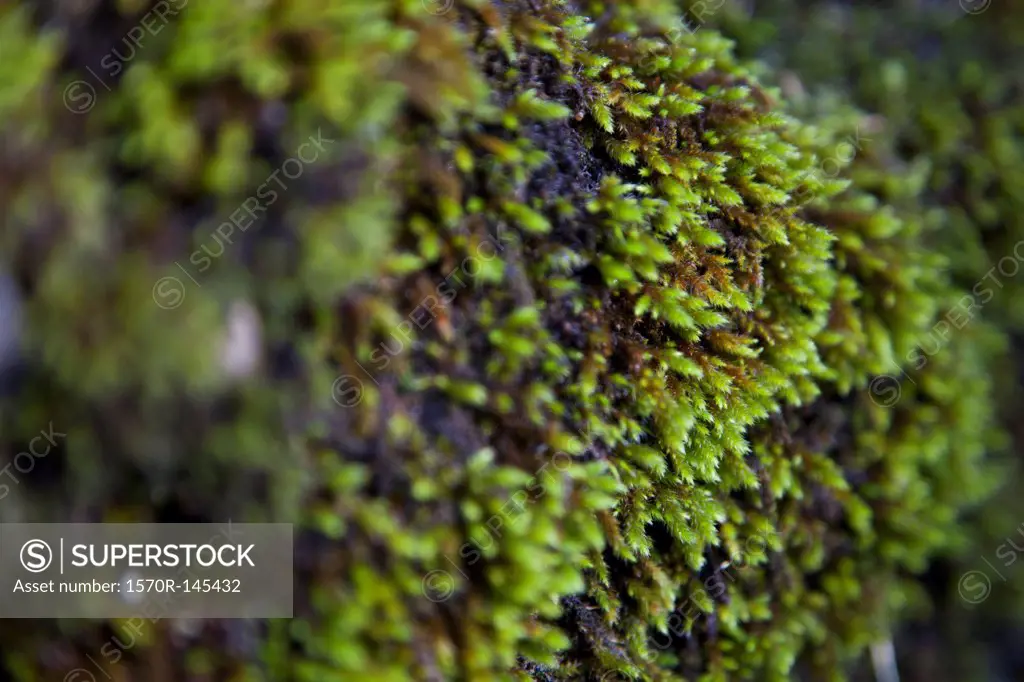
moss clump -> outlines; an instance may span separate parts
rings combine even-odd
[[[354,2],[336,6],[306,0],[239,8],[213,4],[184,8],[78,113],[81,88],[58,100],[110,47],[99,36],[119,36],[146,8],[100,5],[69,16],[0,9],[0,31],[32,77],[0,84],[0,111],[22,148],[5,148],[0,160],[17,178],[0,197],[8,223],[0,266],[13,273],[26,304],[26,348],[14,399],[0,403],[9,447],[51,419],[69,433],[61,456],[13,491],[3,517],[169,520],[292,520],[306,529],[297,548],[297,618],[290,623],[210,624],[188,644],[160,622],[122,664],[134,680],[156,664],[169,679],[196,679],[212,669],[220,679],[610,679],[790,679],[798,662],[835,679],[915,593],[908,577],[953,541],[956,513],[991,489],[992,472],[982,465],[989,389],[973,346],[914,370],[899,402],[880,405],[877,378],[908,352],[959,291],[943,272],[918,207],[921,185],[869,160],[833,170],[826,151],[861,122],[854,111],[799,112],[715,31],[679,32],[680,11],[669,3],[474,3]],[[7,668],[24,681],[57,675],[35,652],[57,633],[44,625],[8,632]],[[122,624],[80,627],[63,646],[81,660]],[[260,349],[258,363],[238,358],[246,345]],[[74,27],[49,36],[39,26]]]
[[[902,673],[913,678],[940,679],[921,661],[937,657],[948,679],[973,679],[990,674],[982,658],[1003,659],[1006,653],[982,647],[973,633],[989,629],[1010,630],[1022,602],[1019,584],[1012,580],[993,586],[998,598],[986,600],[983,608],[973,603],[958,581],[970,571],[989,570],[986,560],[1003,572],[1010,566],[994,554],[1012,536],[1024,511],[1019,504],[1021,438],[1019,424],[1020,309],[1013,303],[1019,295],[1022,230],[1018,179],[1024,170],[1019,143],[1024,124],[1019,70],[1010,66],[1024,47],[1019,3],[967,3],[919,7],[894,2],[871,8],[780,2],[760,3],[751,16],[728,6],[711,19],[739,41],[741,53],[771,58],[773,77],[788,85],[789,99],[804,112],[837,93],[880,115],[884,124],[873,137],[884,153],[870,160],[858,151],[856,166],[877,166],[872,192],[890,202],[902,178],[914,178],[916,206],[927,242],[948,257],[945,267],[962,292],[943,305],[934,325],[886,373],[902,380],[902,389],[916,391],[918,386],[902,377],[934,363],[960,363],[965,348],[973,349],[968,376],[992,375],[999,398],[999,416],[1012,437],[1013,457],[1002,465],[1003,490],[955,534],[954,551],[932,565],[928,581],[940,607],[925,628],[943,643],[936,648],[909,635],[897,642]],[[1005,451],[1008,443],[989,437],[990,450]],[[1011,331],[1009,340],[991,332],[992,325]]]

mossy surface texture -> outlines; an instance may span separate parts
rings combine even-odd
[[[799,101],[769,67],[736,56],[732,42],[710,26],[681,31],[686,10],[669,2],[229,1],[144,3],[8,4],[0,7],[1,171],[0,316],[20,350],[0,378],[0,442],[12,456],[49,423],[67,436],[0,498],[0,521],[284,521],[296,523],[296,617],[290,621],[154,622],[120,657],[97,664],[117,681],[205,680],[842,680],[871,644],[886,640],[900,615],[927,606],[915,576],[966,541],[957,519],[992,493],[1003,471],[985,456],[1005,443],[995,428],[987,362],[1006,343],[997,323],[978,317],[918,363],[938,321],[972,292],[978,262],[1005,244],[1003,215],[1019,207],[1020,147],[984,137],[1018,130],[1019,114],[1003,112],[982,135],[976,163],[954,164],[955,152],[921,161],[884,123],[902,114],[834,98]],[[9,680],[58,680],[124,630],[123,623],[4,621],[0,646]],[[962,187],[972,209],[952,212],[949,186]]]

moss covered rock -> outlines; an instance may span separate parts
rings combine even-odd
[[[839,679],[869,644],[885,639],[897,614],[923,598],[913,578],[934,554],[958,545],[957,514],[992,491],[998,471],[984,463],[991,409],[984,355],[999,333],[979,324],[950,340],[956,349],[917,367],[903,362],[963,291],[932,235],[922,174],[902,167],[898,148],[870,139],[879,121],[838,102],[803,108],[759,65],[741,60],[719,32],[683,30],[683,10],[667,2],[297,2],[110,4],[0,9],[0,52],[20,65],[0,85],[0,110],[5,122],[2,258],[23,304],[19,365],[0,404],[1,439],[11,455],[48,422],[68,433],[60,451],[20,476],[0,505],[1,520],[283,520],[298,523],[296,618],[289,622],[152,623],[127,647],[124,623],[4,627],[4,662],[16,680],[48,680],[81,663],[127,680],[754,679]],[[119,659],[85,660],[117,636]]]

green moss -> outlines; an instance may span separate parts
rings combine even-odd
[[[437,14],[414,2],[307,2],[256,6],[188,5],[79,116],[46,98],[93,67],[66,34],[40,41],[21,8],[0,10],[0,30],[35,67],[33,80],[0,83],[12,137],[25,143],[0,158],[19,178],[0,198],[7,221],[1,267],[15,273],[26,298],[26,369],[15,400],[1,402],[5,441],[13,445],[47,419],[69,426],[59,476],[41,475],[14,490],[0,513],[57,519],[88,508],[98,517],[285,519],[310,530],[299,546],[297,618],[261,631],[262,654],[215,651],[205,639],[189,648],[204,667],[275,679],[606,679],[616,671],[640,679],[790,679],[800,661],[832,680],[919,595],[909,577],[957,541],[956,514],[991,491],[995,473],[983,463],[990,409],[983,351],[999,334],[980,324],[950,340],[950,351],[909,370],[893,402],[877,379],[902,366],[963,285],[946,274],[923,176],[894,166],[898,144],[859,138],[871,120],[841,102],[797,103],[712,29],[681,33],[672,3],[457,3]],[[221,349],[240,300],[259,310],[262,364],[242,376],[224,369]],[[313,135],[331,142],[270,200],[259,188]],[[254,195],[267,210],[228,245],[217,230]],[[11,658],[21,680],[55,675],[45,662]],[[155,642],[125,663],[134,679],[160,651]],[[81,657],[104,635],[97,626],[71,638]],[[54,635],[41,626],[11,635],[36,645]],[[104,27],[106,19],[86,12],[79,29]],[[832,162],[838,145],[856,142],[857,153]],[[26,91],[39,110],[19,113]],[[168,298],[168,276],[187,288]],[[179,648],[162,628],[154,640]]]

